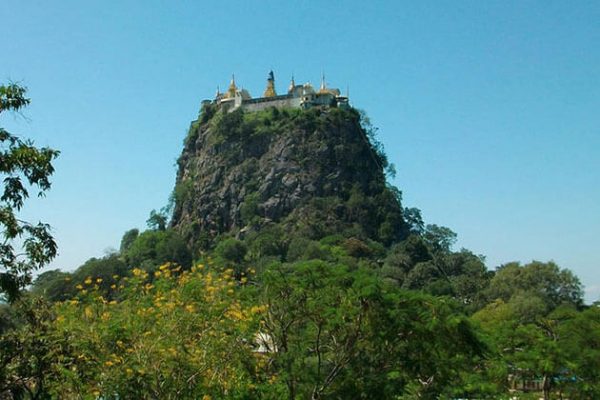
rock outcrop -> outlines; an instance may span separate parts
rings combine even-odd
[[[241,110],[226,114],[213,110],[210,105],[203,108],[199,120],[192,123],[182,154],[178,161],[179,168],[174,195],[175,204],[171,225],[193,244],[199,241],[210,241],[219,235],[228,234],[236,235],[265,224],[285,223],[292,230],[297,229],[303,214],[310,213],[317,199],[328,206],[323,209],[330,219],[347,227],[355,225],[368,224],[367,234],[385,242],[400,239],[405,228],[398,193],[386,186],[383,168],[386,163],[385,156],[373,148],[362,125],[358,111],[331,108],[304,110],[285,110],[272,109],[259,112],[245,112]]]

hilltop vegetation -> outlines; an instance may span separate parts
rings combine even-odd
[[[124,233],[119,251],[85,263],[73,272],[49,271],[39,275],[28,294],[10,306],[0,307],[0,398],[313,399],[403,399],[544,397],[593,398],[600,396],[600,308],[583,304],[581,286],[575,275],[551,262],[509,263],[489,272],[480,256],[465,249],[453,250],[456,234],[447,228],[424,222],[419,210],[402,207],[400,190],[386,184],[385,173],[392,170],[368,120],[357,111],[335,109],[240,111],[224,114],[208,104],[186,136],[173,197],[172,214],[151,212],[146,232],[133,229]],[[510,391],[527,383],[540,384],[537,392]]]

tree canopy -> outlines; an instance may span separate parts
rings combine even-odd
[[[21,220],[16,213],[21,210],[32,189],[36,191],[38,196],[42,196],[51,187],[50,178],[54,171],[52,162],[60,152],[46,147],[38,148],[29,140],[20,138],[0,127],[0,174],[3,186],[0,197],[0,223],[2,239],[0,246],[0,295],[10,301],[14,301],[22,288],[31,282],[32,271],[41,268],[57,254],[57,246],[51,234],[49,225],[40,222],[36,224]],[[9,111],[19,111],[31,102],[26,96],[26,88],[16,84],[0,85],[0,114]]]

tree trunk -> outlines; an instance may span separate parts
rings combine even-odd
[[[546,400],[550,400],[550,382],[551,384],[549,377],[546,375],[544,375],[543,380],[543,399]]]

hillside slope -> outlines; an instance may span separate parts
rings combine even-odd
[[[198,121],[192,123],[182,154],[178,161],[179,168],[174,195],[174,212],[171,225],[191,243],[203,247],[209,246],[216,237],[223,234],[240,235],[267,225],[277,224],[284,227],[288,233],[297,233],[315,240],[334,233],[375,240],[388,245],[403,238],[407,230],[402,214],[399,192],[386,186],[383,169],[387,162],[382,152],[378,152],[369,142],[368,133],[361,125],[361,116],[357,111],[336,109],[285,110],[271,109],[259,112],[245,112],[241,110],[225,114],[205,105]]]

